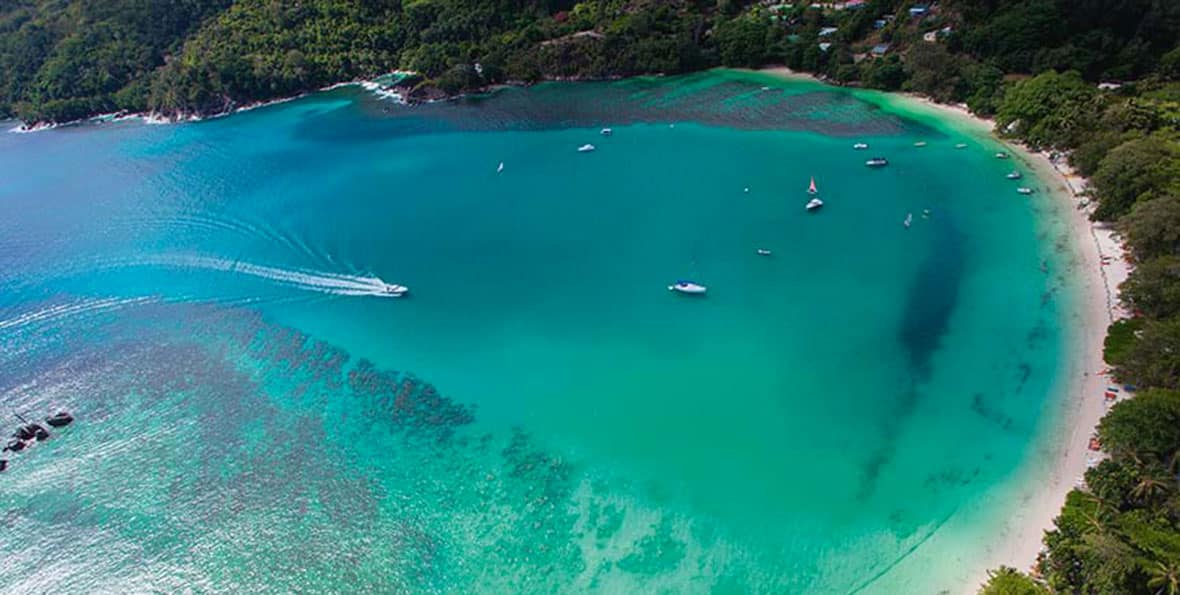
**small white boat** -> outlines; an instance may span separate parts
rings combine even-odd
[[[497,173],[501,173],[504,171],[505,165],[503,162],[500,162],[497,169]]]
[[[408,287],[394,284],[384,283],[381,289],[383,293],[392,297],[402,297],[409,291]]]
[[[869,148],[869,145],[867,143],[859,142],[853,145],[854,150],[864,150]]]
[[[1002,152],[998,152],[994,154],[997,159],[1008,159],[1010,155],[1006,152],[1000,151]]]
[[[930,217],[931,213],[930,209],[924,209],[922,214],[922,218],[924,219],[928,219]]]
[[[760,88],[763,91],[767,91],[771,90],[771,87],[767,86],[764,86]]]
[[[925,141],[917,141],[919,142],[915,142],[913,146],[919,148],[927,146],[927,142]]]
[[[765,249],[758,249],[756,254],[763,256],[768,256],[772,255],[772,254],[771,250]]]
[[[747,187],[746,186],[743,190],[744,193],[749,193],[750,189]]]
[[[1029,195],[1033,194],[1033,189],[1028,187],[1021,187],[1017,189],[1017,192],[1023,195]]]
[[[958,143],[955,145],[955,149],[963,149],[967,148],[968,145],[965,143]]]
[[[1010,180],[1018,180],[1022,178],[1022,174],[1018,171],[1014,171],[1006,175],[1006,178]]]
[[[599,133],[603,136],[610,136],[613,134],[613,130],[610,128],[603,128]]]
[[[668,290],[681,293],[695,295],[701,295],[707,293],[707,287],[691,281],[683,280],[678,280],[675,284],[668,286]]]
[[[592,152],[596,150],[596,147],[592,144],[586,144],[581,146],[576,151],[584,153],[588,152]]]
[[[903,222],[903,225],[907,228],[909,228],[912,224],[912,213],[907,213],[907,215]]]
[[[822,200],[818,198],[812,198],[806,205],[806,211],[813,212],[821,208],[824,204]]]
[[[888,165],[888,161],[882,157],[875,157],[866,161],[865,165],[869,167],[883,167]]]

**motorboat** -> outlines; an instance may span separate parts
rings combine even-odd
[[[927,146],[927,142],[925,141],[916,141],[913,146],[919,148]]]
[[[596,147],[592,144],[586,144],[579,147],[576,151],[583,153],[592,152],[596,150]]]
[[[859,142],[853,145],[854,150],[864,150],[869,148],[869,145],[867,143]]]
[[[1006,152],[1000,151],[1002,152],[998,152],[994,154],[997,159],[1008,159],[1010,155]]]
[[[501,173],[504,171],[505,165],[503,162],[500,162],[497,168],[497,173]]]
[[[610,136],[613,134],[613,130],[610,128],[603,128],[600,132],[602,136]]]
[[[1017,189],[1017,192],[1023,195],[1030,195],[1034,192],[1032,188],[1026,187],[1021,187]]]
[[[409,291],[408,287],[395,284],[384,283],[381,289],[383,294],[393,297],[402,297]]]
[[[880,157],[875,157],[866,161],[865,165],[869,167],[883,167],[889,164],[886,158]]]
[[[772,255],[772,254],[771,250],[765,249],[758,249],[756,254],[763,256],[768,256]]]
[[[955,149],[963,149],[967,148],[968,145],[965,143],[958,143],[955,145]]]
[[[912,213],[908,213],[903,222],[903,225],[907,228],[909,228],[912,224]]]
[[[816,211],[821,208],[824,204],[822,200],[818,198],[812,198],[806,205],[806,210],[810,212]]]
[[[678,280],[675,284],[668,286],[668,290],[681,293],[693,295],[704,295],[707,291],[707,287],[691,281],[683,280]]]
[[[1018,171],[1014,171],[1006,175],[1006,178],[1010,180],[1018,180],[1022,178],[1022,174]]]

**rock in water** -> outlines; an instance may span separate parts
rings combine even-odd
[[[33,439],[36,433],[36,428],[35,424],[27,424],[19,427],[13,435],[16,438],[23,441]]]
[[[52,427],[63,427],[71,423],[74,419],[68,412],[62,411],[46,419],[46,423]]]
[[[9,462],[5,459],[0,459],[0,472],[6,470],[8,463]]]
[[[42,441],[51,437],[47,430],[43,427],[36,424],[32,424],[36,426],[34,436],[37,441]]]
[[[15,439],[10,440],[4,450],[15,452],[19,452],[25,448],[25,444],[22,440],[13,438]]]

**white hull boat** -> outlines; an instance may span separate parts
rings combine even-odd
[[[596,147],[592,144],[586,144],[579,147],[576,151],[583,153],[592,152],[596,150]]]
[[[669,291],[692,295],[704,295],[707,291],[707,287],[694,282],[684,280],[680,280],[674,284],[667,287]]]

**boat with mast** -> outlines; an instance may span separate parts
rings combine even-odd
[[[821,208],[824,204],[822,200],[818,197],[818,190],[813,176],[812,176],[809,183],[808,192],[813,198],[807,203],[805,208],[809,212],[813,212]]]

